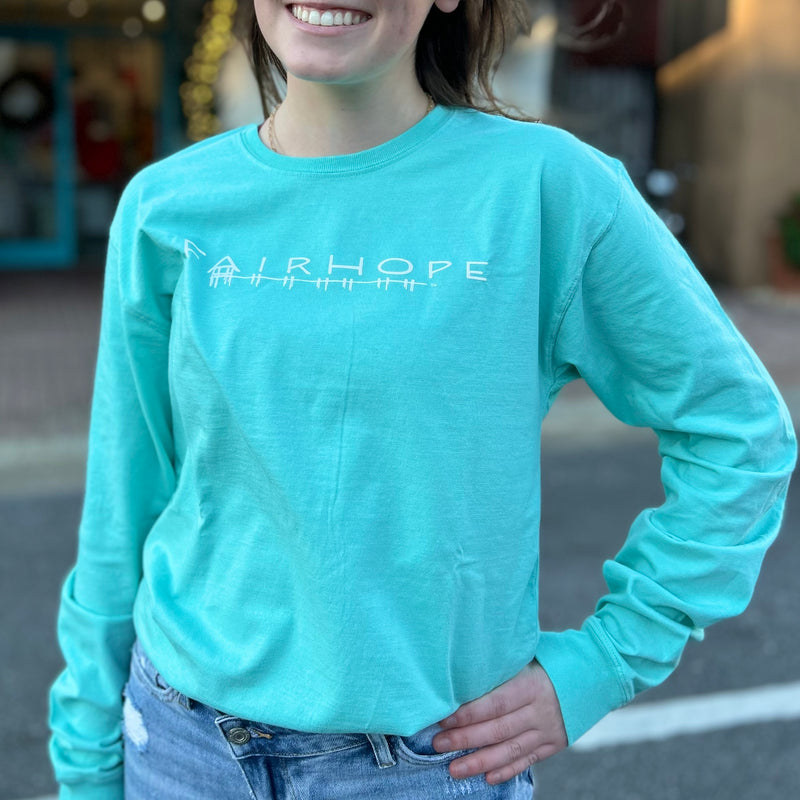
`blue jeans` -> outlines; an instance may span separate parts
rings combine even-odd
[[[458,781],[449,776],[448,764],[462,753],[436,754],[430,743],[438,728],[434,725],[410,737],[375,734],[308,734],[228,715],[186,697],[166,684],[137,642],[133,649],[130,678],[126,686],[123,709],[125,800],[239,800],[428,800],[469,797],[479,800],[531,800],[533,789],[530,771],[500,786],[488,786],[483,775]]]

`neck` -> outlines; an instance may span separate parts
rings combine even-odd
[[[335,86],[299,81],[289,75],[286,97],[277,114],[272,117],[273,140],[277,150],[284,155],[299,157],[314,157],[351,154],[375,147],[403,133],[422,119],[428,111],[428,98],[416,82],[406,87],[389,87]],[[269,146],[269,123],[261,128],[261,139]]]

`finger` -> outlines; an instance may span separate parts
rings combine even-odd
[[[528,754],[501,768],[489,771],[486,775],[487,783],[494,785],[503,783],[524,772],[535,764],[543,761],[559,752],[563,747],[550,744],[542,744],[539,748]]]
[[[535,697],[535,691],[532,683],[523,672],[485,695],[463,705],[454,713],[439,723],[442,728],[463,727],[467,725],[499,718],[515,711],[533,701]]]
[[[527,705],[501,717],[473,724],[465,727],[451,728],[437,734],[433,739],[433,746],[439,752],[473,749],[506,741],[526,731],[539,728],[534,706]]]
[[[501,743],[482,748],[473,753],[455,760],[450,764],[450,773],[455,778],[464,778],[484,774],[505,773],[510,771],[513,766],[520,765],[519,772],[527,768],[538,759],[536,752],[543,744],[540,734],[534,731],[528,731]],[[519,773],[512,771],[508,779]]]
[[[532,766],[540,760],[534,753],[528,758],[518,761],[499,770],[486,774],[486,782],[490,785],[496,785],[504,783],[510,780],[529,769]]]

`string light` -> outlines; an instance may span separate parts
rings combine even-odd
[[[68,13],[75,18],[82,18],[89,12],[89,3],[85,0],[70,0],[67,6]]]
[[[132,39],[141,35],[144,27],[142,21],[137,17],[127,17],[122,24],[122,30],[125,36]]]
[[[162,0],[145,0],[142,6],[141,13],[145,20],[152,23],[160,22],[166,16],[166,8]]]
[[[196,40],[191,56],[185,62],[187,80],[179,87],[184,114],[187,120],[187,136],[192,141],[199,141],[219,132],[220,122],[214,111],[214,93],[213,86],[219,74],[221,62],[233,39],[233,27],[237,6],[237,0],[207,0],[203,10],[203,20],[198,29]]]

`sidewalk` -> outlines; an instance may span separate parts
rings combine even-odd
[[[80,488],[83,483],[88,417],[99,325],[102,277],[99,272],[0,273],[0,494],[10,494]]]
[[[0,273],[0,475],[0,494],[11,494],[78,489],[82,486],[89,412],[101,302],[102,276],[98,271],[72,272]],[[726,289],[719,295],[729,314],[767,366],[790,406],[796,424],[800,423],[800,296],[777,294],[767,289],[744,292]],[[611,440],[638,439],[652,434],[623,426],[602,407],[584,384],[579,383],[566,387],[544,424],[547,445],[570,447],[598,446]]]

